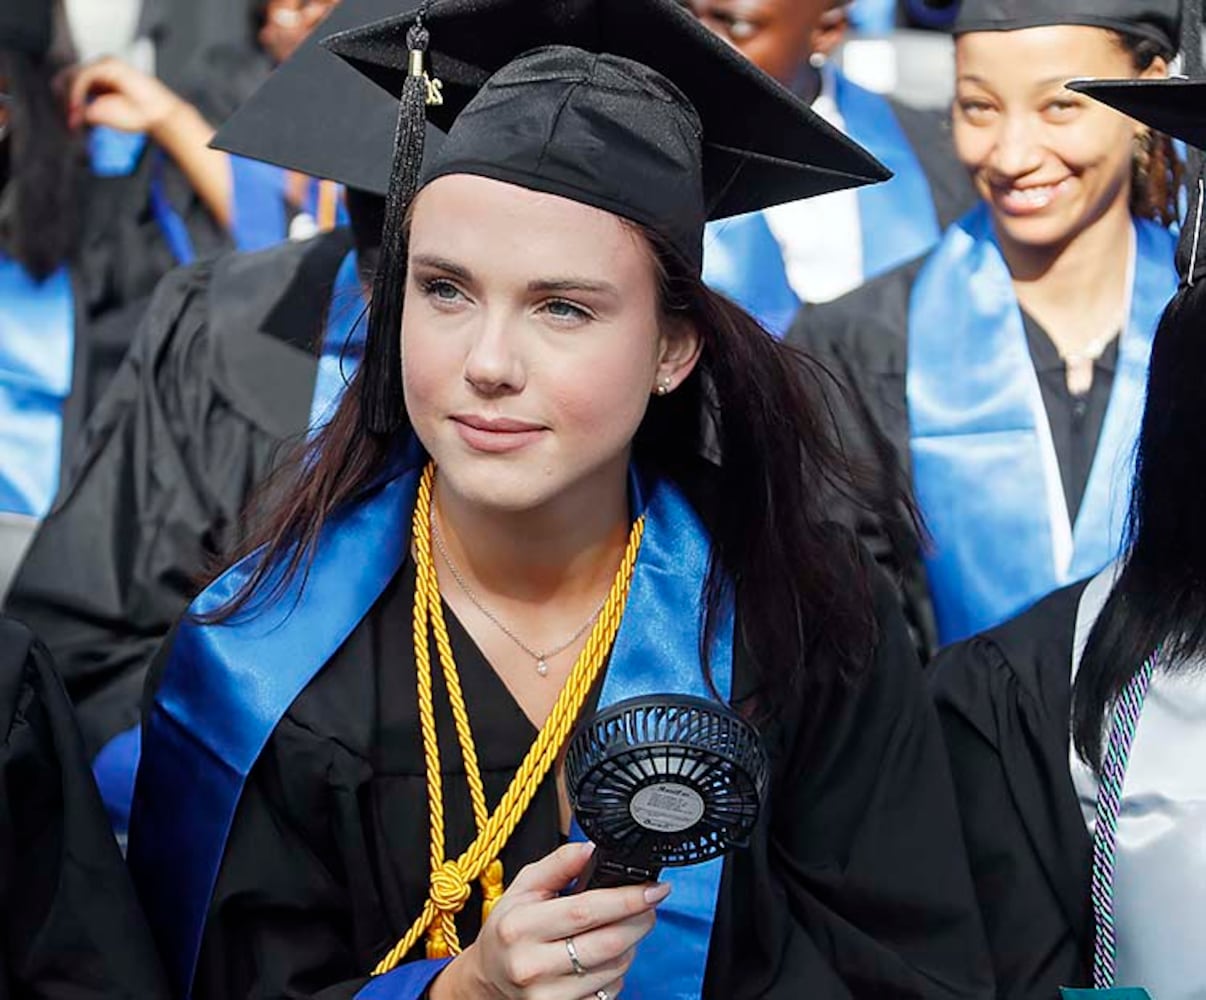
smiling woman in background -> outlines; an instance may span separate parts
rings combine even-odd
[[[1151,343],[1159,313],[1174,289],[1173,240],[1164,226],[1173,216],[1178,166],[1168,140],[1064,87],[1074,77],[1158,77],[1166,75],[1179,23],[1177,0],[1083,0],[1035,2],[967,0],[956,19],[955,145],[982,202],[946,232],[936,250],[830,305],[800,314],[792,332],[794,342],[825,361],[849,389],[850,438],[870,454],[901,458],[934,541],[925,562],[916,537],[879,545],[900,561],[914,625],[929,649],[994,625],[1057,587],[1101,569],[1117,554],[1127,499],[1126,460],[1133,448]],[[881,524],[863,523],[868,534],[882,534]]]

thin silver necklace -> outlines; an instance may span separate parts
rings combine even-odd
[[[563,643],[542,652],[533,649],[484,604],[462,575],[446,548],[434,517],[431,522],[432,537],[440,554],[450,571],[458,586],[475,607],[505,635],[535,661],[536,673],[545,678],[549,673],[548,661],[563,652],[579,640],[598,618],[606,604],[606,596],[584,624]]]

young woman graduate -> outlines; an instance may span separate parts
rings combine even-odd
[[[884,541],[882,525],[862,520],[879,557],[899,563],[914,625],[930,649],[997,624],[1056,588],[1100,569],[1118,553],[1128,480],[1125,469],[1134,441],[1152,335],[1161,309],[1175,287],[1172,237],[1162,225],[1173,217],[1176,189],[1175,158],[1169,140],[1063,88],[1072,77],[1162,77],[1177,44],[1178,0],[965,0],[956,18],[954,141],[983,201],[945,234],[933,252],[830,305],[800,314],[792,341],[824,362],[845,385],[852,446],[871,456],[899,456],[932,538],[928,550],[908,535]]]
[[[914,108],[864,89],[846,77],[827,57],[844,39],[847,15],[846,5],[830,0],[693,0],[687,5],[707,25],[812,107],[817,113],[880,159],[894,173],[891,181],[778,206],[711,225],[705,233],[704,280],[734,300],[777,335],[784,335],[803,302],[827,302],[932,248],[944,229],[973,205],[976,197],[951,145],[948,114]]]
[[[669,0],[449,0],[327,41],[402,100],[398,146],[363,366],[336,414],[299,465],[297,483],[254,544],[264,544],[202,594],[160,658],[151,682],[129,857],[178,994],[200,997],[505,997],[989,997],[991,984],[941,743],[893,593],[819,510],[817,484],[843,475],[798,358],[699,281],[705,219],[883,176],[882,168]],[[749,847],[711,865],[668,872],[664,883],[558,898],[589,858],[573,831],[557,761],[574,721],[627,695],[664,691],[726,699],[757,720],[772,758],[771,797]],[[445,145],[416,182],[425,99],[442,93],[435,124],[452,126]]]
[[[1202,241],[1203,181],[1198,181],[1177,254],[1183,285],[1164,314],[1155,339],[1137,459],[1126,555],[1094,578],[1058,592],[1003,627],[947,650],[935,663],[934,688],[960,793],[964,825],[1002,997],[1050,997],[1059,986],[1092,986],[1130,997],[1123,987],[1146,988],[1157,1000],[1188,1000],[1206,992],[1206,894],[1202,847],[1206,831],[1206,790],[1201,763],[1206,745],[1206,689],[1203,682],[1206,546],[1202,517],[1206,488],[1201,472],[1206,455],[1201,431],[1206,412],[1201,380],[1206,367],[1206,251]],[[1199,148],[1206,146],[1206,82],[1180,79],[1155,82],[1092,82],[1076,88]]]
[[[137,725],[146,669],[155,651],[197,592],[215,560],[223,560],[240,545],[240,519],[255,490],[314,422],[323,419],[363,352],[365,297],[379,243],[397,109],[396,101],[314,40],[281,69],[226,123],[214,141],[235,152],[350,186],[351,226],[302,242],[291,242],[258,254],[225,254],[175,272],[161,283],[113,385],[86,424],[80,458],[16,572],[5,607],[44,637],[76,706],[90,756]],[[120,832],[125,829],[137,750],[133,734],[98,761],[98,779]],[[347,0],[332,14],[331,30],[360,26],[397,12],[398,0]],[[439,132],[431,127],[427,148],[434,151]],[[362,153],[376,147],[376,160]]]

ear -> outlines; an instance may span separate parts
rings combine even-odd
[[[849,22],[846,4],[840,4],[829,9],[824,12],[812,34],[811,45],[811,54],[819,55],[828,58],[841,43],[845,35]]]
[[[695,324],[687,318],[676,318],[663,321],[663,331],[660,339],[659,355],[653,391],[659,395],[664,395],[678,387],[693,371],[700,357],[702,342]]]
[[[1140,79],[1150,79],[1167,78],[1169,75],[1169,67],[1167,61],[1161,56],[1156,56],[1150,65],[1141,72],[1138,77]]]

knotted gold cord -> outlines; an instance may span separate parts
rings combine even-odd
[[[607,657],[619,629],[644,528],[643,516],[634,522],[622,563],[615,577],[606,602],[548,718],[494,812],[487,816],[479,766],[459,679],[447,634],[431,548],[431,513],[435,465],[429,464],[421,477],[412,525],[417,574],[413,621],[418,696],[430,818],[430,887],[423,911],[405,935],[374,970],[376,976],[393,970],[426,932],[428,958],[460,953],[454,917],[470,898],[472,881],[483,880],[483,922],[502,890],[503,873],[499,855],[563,747]],[[466,771],[478,835],[460,858],[444,859],[443,791],[435,724],[428,631],[429,621],[435,639]]]

